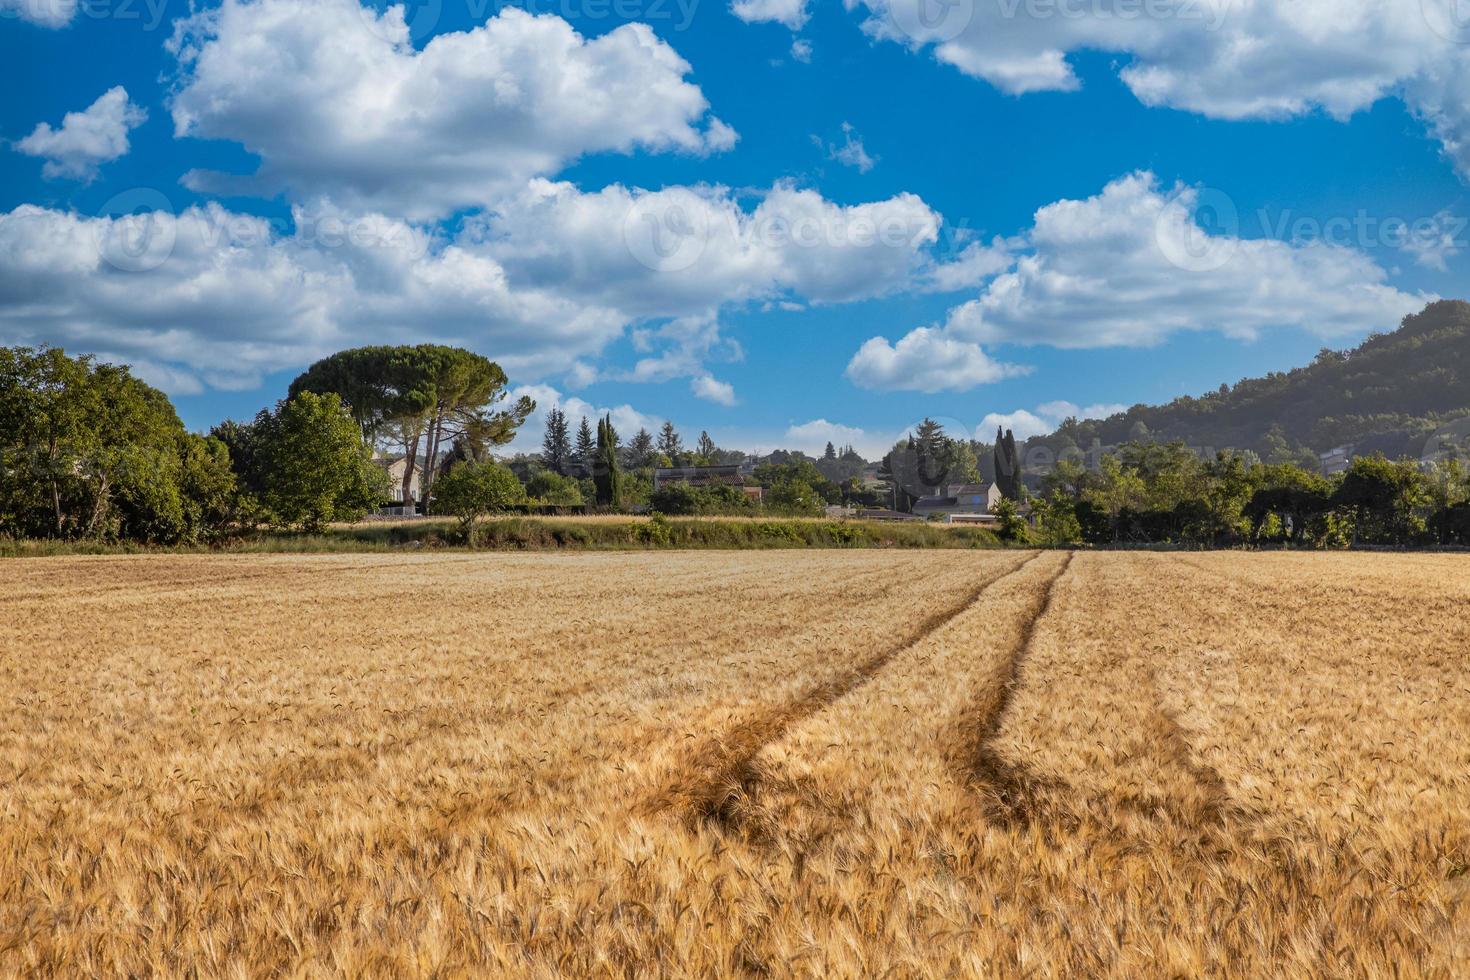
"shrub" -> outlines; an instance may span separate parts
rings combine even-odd
[[[655,513],[648,522],[643,522],[633,525],[632,537],[637,542],[658,547],[666,547],[672,543],[672,525],[664,515]]]
[[[754,508],[753,503],[740,487],[723,483],[695,486],[680,482],[665,484],[649,496],[652,509],[663,514],[678,516],[713,515],[750,513]]]
[[[580,507],[585,504],[578,481],[569,477],[548,470],[537,473],[527,483],[525,489],[526,495],[546,505],[565,507]]]
[[[524,488],[508,468],[493,462],[466,462],[453,467],[434,483],[431,509],[433,513],[454,516],[460,520],[462,529],[467,537],[471,536],[475,522],[482,517],[524,500]]]
[[[1025,543],[1029,537],[1029,532],[1025,520],[1020,516],[1014,503],[1008,498],[1003,498],[996,506],[994,513],[999,520],[996,532],[1000,540],[1010,543]]]

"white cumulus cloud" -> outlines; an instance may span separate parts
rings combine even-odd
[[[980,438],[990,440],[990,433],[998,429],[1011,430],[1017,439],[1023,441],[1034,436],[1049,434],[1060,426],[1067,418],[1088,419],[1105,419],[1126,410],[1127,406],[1119,404],[1098,404],[1081,407],[1066,401],[1052,401],[1037,407],[1034,412],[1021,409],[1008,413],[989,413],[983,417],[977,430]]]
[[[806,0],[735,0],[731,5],[731,13],[739,19],[748,23],[767,22],[779,23],[793,31],[799,30],[809,18]]]
[[[717,187],[673,187],[650,192],[615,184],[588,194],[571,184],[538,180],[472,228],[484,248],[522,279],[644,316],[690,316],[707,314],[722,304],[794,295],[811,302],[849,302],[904,290],[933,264],[928,252],[938,237],[941,217],[915,195],[903,194],[881,201],[849,206],[836,205],[816,192],[779,183],[763,193],[754,208],[744,207],[728,189]]]
[[[865,342],[847,365],[846,376],[860,387],[890,390],[913,390],[928,393],[943,391],[964,391],[979,385],[1027,373],[1028,367],[995,361],[977,343],[960,340],[936,328],[917,328],[891,344],[885,337],[872,338]]]
[[[105,351],[154,364],[177,392],[197,388],[197,378],[216,388],[252,387],[265,372],[300,366],[333,350],[370,343],[447,342],[495,355],[512,375],[543,374],[571,368],[576,358],[594,355],[624,330],[628,320],[616,311],[578,304],[552,292],[512,286],[495,260],[382,216],[370,215],[343,221],[331,215],[297,215],[297,233],[289,235],[262,220],[211,205],[174,215],[161,210],[123,217],[91,217],[26,205],[0,216],[0,342],[50,343],[81,351]]]
[[[938,4],[930,0],[846,0],[848,7],[866,9],[865,31],[916,50],[931,50],[935,58],[1008,93],[1077,90],[1081,84],[1069,59],[1072,53],[1090,50],[1121,54],[1120,78],[1140,101],[1223,119],[1284,119],[1320,111],[1342,120],[1386,97],[1399,97],[1427,124],[1463,173],[1470,173],[1470,68],[1465,55],[1470,33],[1457,0],[1156,0],[1147,3],[1059,2],[1052,0],[983,0]]]
[[[68,178],[90,181],[97,177],[100,165],[124,156],[130,149],[129,132],[146,122],[147,111],[132,102],[124,86],[114,86],[84,110],[66,113],[59,129],[43,122],[37,125],[32,133],[14,145],[20,153],[44,159],[43,176],[48,179]]]
[[[721,381],[710,375],[702,375],[693,379],[691,383],[691,390],[696,397],[718,404],[726,406],[732,406],[736,404],[736,396],[733,386],[727,382]]]
[[[1005,247],[1011,266],[985,283],[978,296],[951,310],[943,325],[917,328],[894,345],[879,336],[862,345],[849,368],[849,376],[868,387],[958,391],[1003,375],[981,347],[1000,343],[1078,348],[1152,345],[1183,331],[1211,331],[1249,340],[1271,329],[1296,328],[1328,338],[1390,327],[1434,298],[1424,293],[1407,293],[1387,284],[1388,272],[1361,250],[1316,242],[1301,244],[1210,233],[1197,222],[1202,192],[1185,186],[1164,191],[1152,173],[1140,172],[1117,179],[1091,199],[1060,201],[1038,210],[1032,229]]]
[[[582,155],[599,152],[676,151],[700,154],[728,149],[736,133],[711,115],[700,87],[685,79],[691,67],[645,24],[626,24],[596,38],[585,38],[555,14],[536,16],[510,6],[474,30],[435,35],[420,51],[413,47],[401,5],[379,13],[352,0],[227,0],[220,6],[179,21],[169,45],[179,61],[179,80],[170,105],[177,135],[236,141],[263,159],[258,173],[249,179],[195,171],[186,182],[202,191],[245,189],[272,193],[284,189],[299,199],[326,195],[342,206],[425,219],[494,202],[536,176],[553,174]]]

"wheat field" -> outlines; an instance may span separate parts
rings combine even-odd
[[[213,556],[21,559],[6,562],[0,626],[0,974],[222,976],[1465,976],[1470,964],[1470,560],[1460,556],[803,551],[485,555]]]

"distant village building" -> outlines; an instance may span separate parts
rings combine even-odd
[[[996,520],[992,512],[1003,497],[999,484],[992,482],[947,485],[939,494],[919,498],[913,505],[913,514],[926,519],[941,519],[951,523],[988,523]]]
[[[1344,472],[1349,468],[1352,457],[1352,446],[1341,446],[1319,455],[1323,474],[1329,476]]]

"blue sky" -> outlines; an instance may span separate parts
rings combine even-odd
[[[1470,203],[1470,38],[1450,4],[1310,0],[1284,5],[1242,0],[906,0],[820,1],[570,0],[512,8],[471,0],[426,0],[403,11],[346,0],[254,0],[199,7],[142,0],[0,0],[0,140],[0,343],[51,343],[128,362],[171,394],[190,427],[254,413],[316,355],[366,342],[460,342],[501,361],[543,407],[613,411],[622,429],[665,419],[734,447],[819,449],[829,436],[872,452],[926,414],[984,436],[998,420],[1037,430],[1070,411],[1163,400],[1306,362],[1322,346],[1348,346],[1436,296],[1463,296]]]

